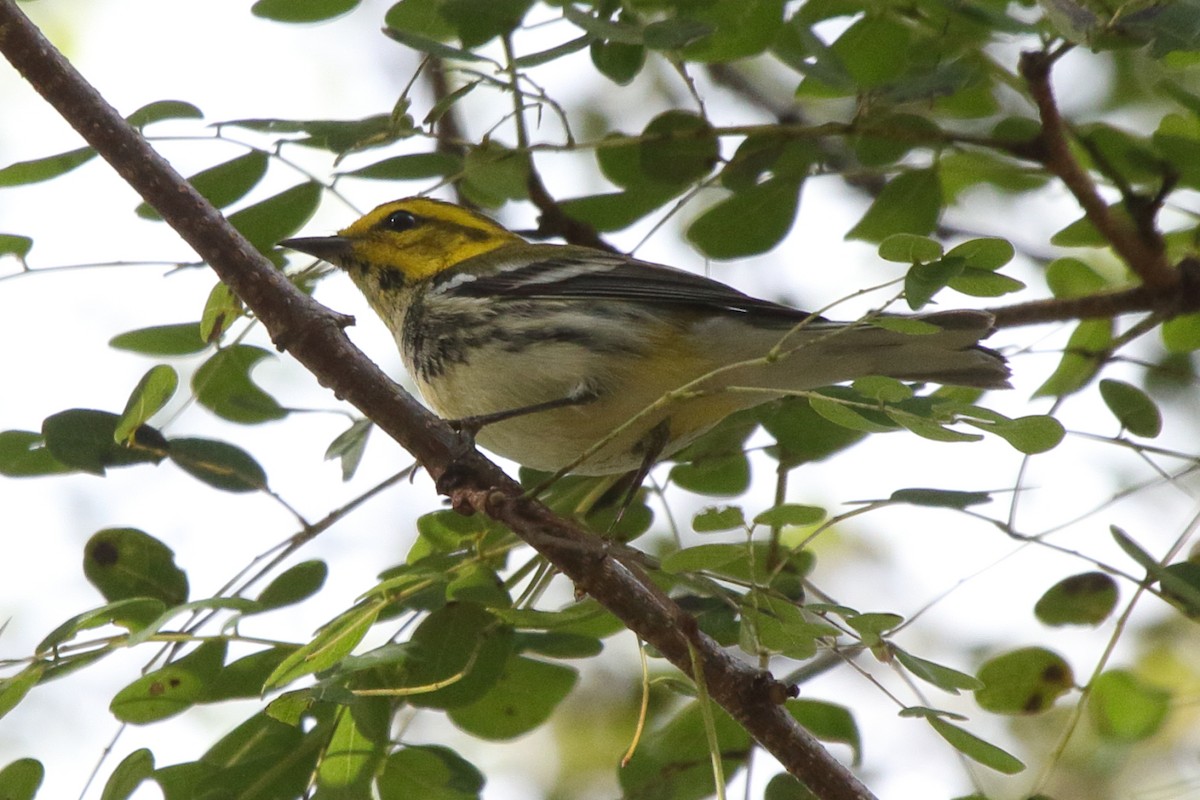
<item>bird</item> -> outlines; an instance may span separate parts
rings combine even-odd
[[[867,320],[840,322],[744,293],[719,281],[669,266],[584,246],[529,241],[478,211],[427,197],[411,197],[382,204],[334,235],[288,238],[279,245],[323,260],[345,271],[393,335],[405,365],[426,403],[439,415],[469,431],[486,450],[535,470],[590,475],[645,472],[656,462],[668,459],[733,413],[791,394],[875,375],[916,382],[933,382],[990,389],[1009,388],[1009,368],[1003,355],[978,343],[993,331],[994,317],[981,310],[949,310],[909,316],[924,333],[900,332]]]

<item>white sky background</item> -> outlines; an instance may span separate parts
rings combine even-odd
[[[164,3],[159,0],[95,0],[22,6],[123,114],[156,99],[183,99],[200,106],[208,122],[243,117],[356,118],[388,109],[413,73],[417,58],[377,32],[389,3],[368,0],[357,13],[328,25],[290,26],[258,20],[233,0]],[[139,526],[168,544],[190,576],[193,599],[210,595],[248,561],[297,530],[290,515],[266,496],[218,493],[164,465],[113,470],[106,479],[85,476],[0,482],[0,535],[12,556],[0,559],[0,658],[21,657],[64,618],[102,603],[79,569],[84,541],[100,527]],[[961,661],[969,648],[1004,640],[1016,645],[1052,642],[1085,680],[1105,643],[1104,633],[1037,629],[1031,606],[1051,583],[1092,565],[1031,547],[998,564],[1016,546],[988,526],[948,512],[896,509],[861,520],[820,562],[816,580],[823,589],[858,609],[912,613],[968,575],[995,564],[940,603],[900,640],[913,651],[971,672],[979,663]],[[106,347],[110,336],[134,328],[196,319],[214,278],[204,269],[163,276],[163,266],[65,270],[0,282],[0,429],[37,430],[46,415],[75,406],[119,411],[137,380],[155,361]],[[136,196],[98,160],[62,180],[0,191],[0,232],[34,236],[33,268],[122,260],[193,261],[194,255],[165,227],[135,220]],[[48,767],[41,798],[74,798],[117,726],[106,709],[113,694],[136,676],[150,649],[111,655],[103,664],[37,689],[0,724],[0,765],[22,756],[35,756]],[[789,500],[845,511],[849,501],[885,497],[897,488],[1002,489],[1012,485],[1021,457],[998,439],[971,446],[937,444],[902,433],[876,437],[832,461],[796,472]],[[753,293],[821,306],[845,291],[900,275],[900,268],[876,260],[870,247],[841,240],[865,206],[829,179],[808,182],[795,231],[786,243],[765,258],[711,266],[712,275]],[[248,449],[265,466],[273,488],[313,521],[409,462],[404,452],[376,433],[358,478],[343,486],[337,465],[322,461],[324,446],[348,424],[340,413],[297,414],[276,425],[232,427],[193,406],[167,424],[171,434],[222,437]],[[426,478],[390,490],[310,545],[297,558],[326,558],[332,574],[318,601],[269,618],[259,631],[301,639],[372,585],[375,573],[405,557],[415,515],[439,506]],[[970,788],[950,750],[923,723],[895,718],[896,709],[864,680],[844,670],[805,688],[805,695],[851,704],[864,731],[869,784],[883,797],[951,797]],[[1035,460],[1017,522],[1032,533],[1088,510],[1127,483],[1151,476],[1134,455],[1070,439],[1058,452]],[[1129,568],[1108,543],[1107,525],[1118,523],[1159,555],[1194,514],[1195,501],[1179,488],[1166,486],[1091,519],[1055,541]],[[6,66],[0,71],[0,165],[74,149],[80,139]],[[161,765],[195,759],[224,730],[250,712],[201,707],[166,723],[125,732],[87,797],[98,797],[104,780],[125,754],[149,742]],[[988,398],[988,405],[1012,416],[1046,412],[1048,402],[1027,399],[1056,363],[1061,333],[1020,330],[996,336],[995,346],[1032,346],[1039,353],[1014,359],[1016,391]],[[1052,196],[1014,209],[979,200],[980,215],[965,224],[984,233],[1012,233],[1011,213],[1020,213],[1023,243],[1038,243],[1078,214],[1072,205]],[[344,277],[323,281],[317,299],[359,319],[352,338],[394,375],[402,372],[389,336]],[[259,367],[254,377],[292,408],[337,409],[335,400],[287,356]],[[595,80],[585,53],[536,75],[555,99],[600,103],[607,86]],[[517,768],[498,766],[520,744],[484,746],[476,761],[490,776],[487,798],[530,797],[538,790]],[[186,174],[239,154],[229,145],[183,143],[162,149]],[[703,270],[703,259],[678,243],[670,224],[638,251],[640,256]],[[950,699],[930,689],[931,705],[971,714],[970,729],[1005,746],[1004,727],[977,711],[969,698]],[[424,187],[360,181],[340,185],[360,210]],[[1093,397],[1070,400],[1069,426],[1113,434],[1117,426]],[[544,172],[553,194],[564,198],[598,191],[557,162]],[[327,234],[358,214],[332,199],[304,231]],[[750,514],[770,505],[771,464],[761,462]],[[717,91],[705,95],[715,115],[758,120]],[[675,492],[673,510],[682,521],[707,501]],[[636,131],[661,108],[648,103],[620,125]],[[503,217],[516,228],[534,225],[529,206],[516,206]],[[1194,423],[1170,418],[1164,440],[1195,434]],[[299,177],[273,165],[271,191],[291,185]],[[156,134],[197,132],[199,125],[169,123],[149,129]],[[1067,81],[1095,65],[1080,58],[1064,63]],[[1146,600],[1137,618],[1163,617],[1158,601]],[[644,227],[613,239],[627,249],[640,242]],[[500,117],[510,101],[497,97],[494,112],[472,132]],[[1074,101],[1086,104],[1086,80],[1071,83]],[[833,316],[851,317],[870,306],[866,300]],[[386,154],[429,148],[418,139]],[[608,648],[630,651],[630,636],[620,636]],[[385,154],[371,151],[351,163],[371,163]],[[945,305],[982,303],[950,294]],[[298,147],[286,155],[319,165]],[[17,270],[13,261],[1,261],[0,276]],[[684,222],[701,212],[698,204],[682,212]],[[557,140],[558,131],[549,125],[538,135]],[[1003,519],[1002,499],[986,511]],[[1035,273],[1027,268],[1021,277],[1040,287]],[[1178,775],[1198,778],[1194,764]],[[943,650],[946,636],[962,647]],[[418,98],[418,120],[429,106]],[[145,786],[136,797],[158,796]]]

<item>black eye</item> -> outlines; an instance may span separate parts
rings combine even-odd
[[[417,218],[411,213],[407,211],[399,210],[391,213],[383,220],[382,226],[388,230],[394,232],[403,232],[414,228],[417,224]]]

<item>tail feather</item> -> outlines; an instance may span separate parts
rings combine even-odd
[[[1009,381],[1011,372],[1004,357],[997,351],[977,343],[994,332],[994,317],[985,311],[956,310],[921,315],[913,318],[937,326],[940,331],[926,335],[909,336],[906,343],[897,345],[898,350],[886,365],[887,371],[880,373],[903,380],[926,380],[939,383],[986,388],[1011,388]]]
[[[756,367],[724,376],[728,384],[795,390],[816,388],[871,375],[881,375],[909,381],[925,381],[982,388],[1009,388],[1010,371],[1002,354],[977,343],[993,332],[994,317],[983,311],[957,310],[906,317],[936,326],[938,330],[926,333],[904,333],[865,323],[835,323],[822,320],[799,328],[784,338],[782,349],[787,353],[780,363]],[[759,356],[781,343],[778,328],[760,330],[760,336],[745,336],[743,327],[740,336],[731,330],[723,355],[727,362]]]

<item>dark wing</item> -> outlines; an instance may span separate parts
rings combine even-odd
[[[652,306],[682,307],[709,313],[752,314],[757,320],[793,323],[807,319],[821,320],[806,312],[745,294],[715,280],[666,266],[590,250],[551,245],[546,247],[547,257],[521,266],[500,269],[456,284],[453,289],[456,294],[518,299],[612,300],[642,303]]]

